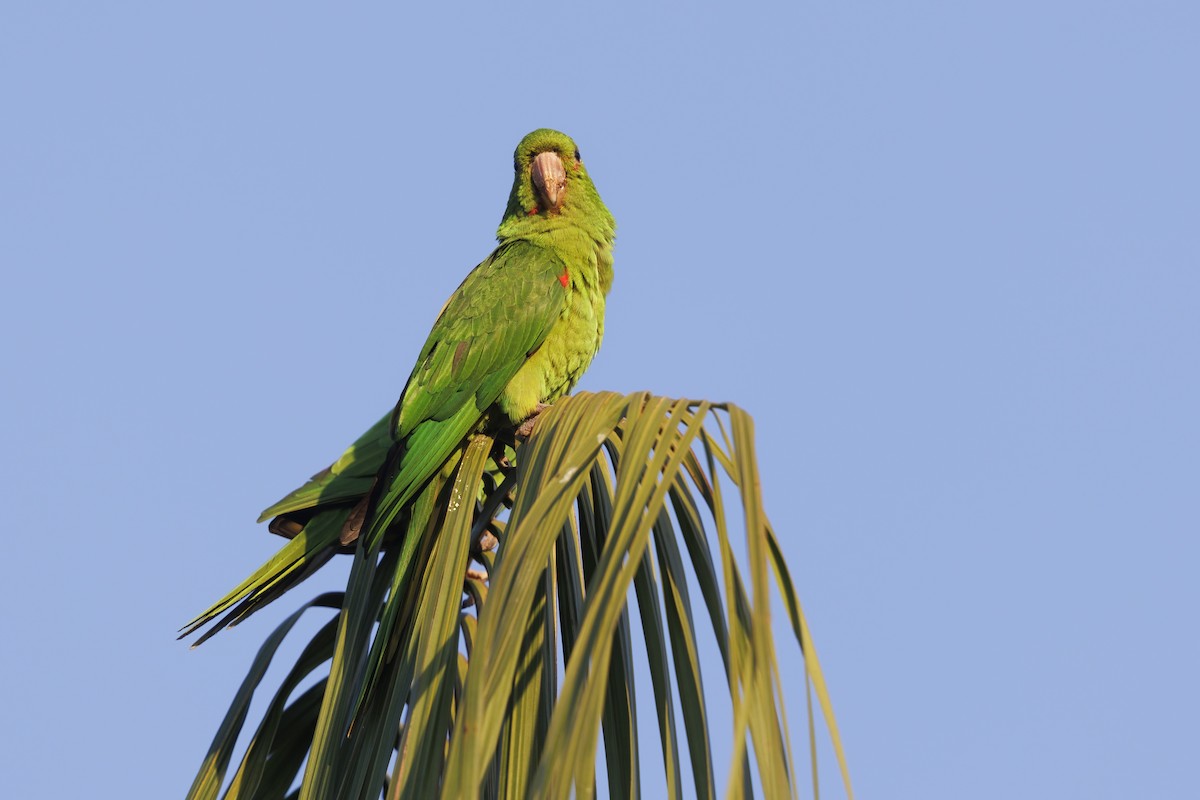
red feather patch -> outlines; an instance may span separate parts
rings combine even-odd
[[[568,285],[569,281],[569,275],[568,271],[564,268],[564,272],[559,278],[559,282],[565,289]]]
[[[538,212],[538,208],[534,205],[527,213],[531,216],[536,215]]]

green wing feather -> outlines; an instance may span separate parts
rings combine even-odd
[[[551,251],[519,239],[501,246],[469,275],[452,296],[434,326],[394,414],[395,437],[404,444],[401,458],[384,482],[370,522],[369,546],[374,545],[423,485],[459,447],[465,437],[479,425],[515,374],[543,343],[566,309],[566,290],[559,280],[565,269],[563,261]]]
[[[306,483],[263,511],[257,521],[262,522],[273,517],[300,510],[342,502],[355,502],[368,493],[392,446],[391,421],[393,415],[390,411],[350,446],[335,463],[315,475]]]
[[[231,592],[183,628],[184,637],[224,613],[227,617],[201,637],[197,645],[228,624],[236,623],[312,573],[332,555],[352,506],[368,494],[378,479],[382,478],[375,510],[370,522],[367,545],[375,545],[406,505],[458,449],[467,435],[479,428],[513,376],[542,344],[566,308],[565,288],[558,282],[566,267],[554,252],[521,239],[504,243],[470,273],[449,300],[434,325],[394,412],[371,427],[330,467],[264,511],[259,521],[275,515],[294,519],[303,527],[277,554]]]

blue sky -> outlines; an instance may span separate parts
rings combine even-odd
[[[258,511],[328,462],[394,402],[438,308],[465,273],[489,251],[508,188],[512,146],[532,127],[555,126],[574,136],[620,228],[606,342],[581,387],[732,400],[755,414],[767,507],[784,541],[825,668],[861,798],[1174,797],[1191,789],[1197,742],[1200,472],[1200,112],[1196,100],[1200,11],[1192,2],[793,3],[686,8],[626,4],[395,9],[395,4],[6,3],[0,13],[0,265],[1,446],[9,547],[0,567],[5,592],[1,768],[11,797],[91,794],[154,798],[182,796],[257,645],[294,598],[193,652],[172,639],[176,628],[268,556],[278,542],[252,523]],[[803,706],[790,711],[799,738]]]

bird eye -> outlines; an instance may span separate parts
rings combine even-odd
[[[574,157],[577,162],[582,160],[581,159],[580,153],[578,149],[576,149],[574,153]]]

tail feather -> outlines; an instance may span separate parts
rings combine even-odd
[[[201,643],[223,628],[235,624],[297,584],[326,562],[336,553],[339,533],[349,512],[347,508],[329,509],[315,516],[285,545],[271,558],[240,584],[182,628],[179,638],[188,636],[221,616],[221,621],[200,637],[195,646]]]

